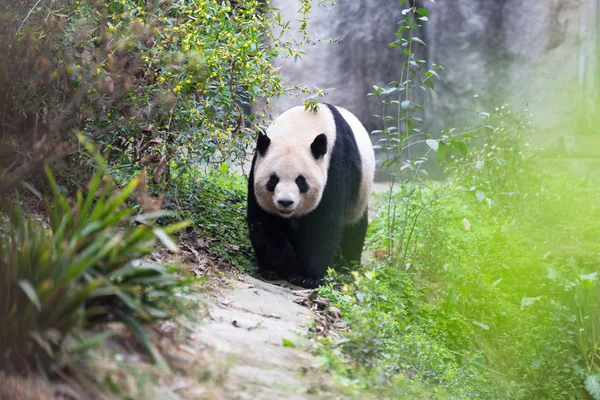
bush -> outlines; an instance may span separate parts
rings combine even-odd
[[[272,98],[298,87],[285,87],[278,72],[270,64],[275,57],[298,57],[302,55],[301,46],[309,42],[306,17],[299,28],[304,35],[302,42],[283,41],[282,35],[291,28],[279,13],[260,0],[234,1],[207,0],[198,2],[183,1],[141,3],[130,0],[113,0],[102,2],[94,0],[43,2],[30,9],[19,1],[0,4],[0,50],[6,59],[0,70],[0,88],[7,94],[0,102],[4,111],[0,121],[3,131],[0,147],[5,153],[3,179],[14,182],[5,191],[13,188],[19,180],[40,169],[44,161],[56,161],[78,151],[75,135],[82,132],[108,156],[113,173],[131,177],[141,170],[164,192],[173,181],[207,163],[230,161],[244,162],[256,128],[261,126]],[[300,13],[305,16],[311,9],[310,1],[302,1]],[[85,157],[71,157],[71,166],[87,162]],[[15,154],[25,154],[14,164]],[[303,94],[313,93],[305,88]]]
[[[247,179],[241,175],[229,170],[227,164],[223,164],[220,169],[207,168],[197,172],[185,173],[173,189],[171,198],[166,200],[164,206],[169,209],[174,209],[182,216],[191,223],[194,229],[185,236],[191,246],[207,254],[221,265],[233,266],[249,272],[256,271],[256,264],[253,251],[247,233],[246,209]]]
[[[448,182],[422,187],[415,207],[407,206],[407,191],[400,191],[385,199],[393,206],[384,208],[371,224],[366,243],[376,258],[348,283],[340,287],[332,284],[320,291],[340,310],[350,329],[338,342],[326,342],[324,352],[332,365],[348,363],[362,367],[335,371],[391,398],[399,389],[393,386],[400,375],[402,384],[411,388],[415,383],[431,397],[439,396],[441,388],[450,398],[487,398],[570,399],[585,398],[585,391],[595,398],[599,380],[598,354],[598,304],[600,293],[598,282],[599,228],[595,220],[600,209],[597,182],[576,176],[559,167],[543,171],[525,142],[530,128],[522,116],[503,106],[490,115],[483,115],[485,121],[473,138],[469,155],[460,159],[450,157]],[[389,220],[410,221],[411,241],[398,248],[408,252],[400,263],[387,253]]]
[[[64,347],[79,329],[92,327],[106,321],[119,321],[125,324],[161,367],[169,368],[147,335],[143,323],[172,316],[175,305],[173,298],[176,288],[185,283],[163,268],[140,260],[155,249],[154,244],[157,238],[170,249],[177,250],[169,234],[185,226],[185,222],[160,228],[154,223],[158,218],[164,216],[163,212],[133,216],[133,208],[125,206],[125,202],[140,183],[136,178],[121,190],[115,190],[115,186],[104,177],[104,169],[100,168],[90,182],[87,194],[77,193],[74,199],[66,198],[60,191],[51,173],[46,169],[53,196],[45,203],[50,227],[46,229],[43,222],[27,215],[17,201],[5,197],[1,199],[2,223],[2,238],[0,245],[0,324],[3,328],[0,332],[0,368],[7,368],[21,372],[38,368],[48,372],[54,364],[60,364],[60,355],[86,348],[90,344],[80,343],[69,349]],[[98,338],[91,339],[91,343],[108,336],[104,333]]]

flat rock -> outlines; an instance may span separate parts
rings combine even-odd
[[[296,296],[292,290],[266,283],[248,276],[243,276],[236,279],[231,279],[226,282],[226,288],[212,293],[206,299],[208,310],[208,316],[205,321],[197,326],[192,335],[193,342],[203,345],[201,350],[217,368],[224,371],[223,390],[218,398],[231,399],[301,399],[322,398],[324,393],[330,386],[328,382],[329,377],[315,372],[314,366],[314,358],[306,348],[311,343],[304,337],[313,320],[311,312],[293,301]]]

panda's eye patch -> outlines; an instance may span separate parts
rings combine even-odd
[[[279,182],[279,177],[278,179],[277,175],[273,174],[274,175],[271,175],[269,180],[266,185],[267,190],[271,192],[272,192],[276,189],[275,188]]]
[[[300,175],[296,178],[296,180],[295,181],[301,193],[305,193],[308,191],[309,187],[304,176]]]

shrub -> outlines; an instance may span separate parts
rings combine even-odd
[[[164,191],[174,179],[209,162],[245,161],[246,151],[251,144],[255,127],[261,125],[272,98],[297,87],[285,87],[278,72],[270,64],[275,57],[301,57],[301,46],[310,41],[306,31],[308,20],[304,18],[299,29],[304,34],[301,42],[284,41],[282,37],[290,28],[277,11],[261,0],[233,1],[207,1],[137,2],[130,0],[111,0],[103,2],[94,0],[43,2],[30,9],[19,1],[0,4],[0,27],[5,31],[0,40],[0,51],[7,57],[0,71],[0,88],[7,94],[0,103],[4,111],[0,121],[3,132],[0,147],[6,154],[4,178],[16,182],[42,166],[42,160],[55,160],[75,153],[78,149],[74,134],[82,132],[99,146],[110,160],[112,172],[133,176],[142,169]],[[305,17],[311,8],[311,1],[304,0],[300,12]],[[25,155],[14,165],[14,153]],[[73,165],[87,161],[73,157]],[[16,148],[26,149],[23,153],[14,152]],[[249,111],[254,104],[255,114]]]
[[[441,386],[455,398],[582,398],[584,391],[596,397],[598,382],[598,253],[598,225],[594,222],[599,208],[597,183],[575,176],[560,168],[543,171],[521,137],[527,126],[519,123],[519,115],[499,106],[499,111],[485,118],[487,122],[477,140],[480,144],[466,159],[450,161],[452,168],[448,182],[420,190],[427,209],[398,207],[393,219],[415,221],[411,250],[404,263],[398,263],[379,250],[385,247],[388,217],[386,209],[372,222],[367,244],[381,260],[366,266],[363,274],[341,289],[331,286],[320,292],[331,299],[355,299],[352,304],[339,307],[350,328],[338,345],[341,361],[363,365],[368,361],[369,368],[343,371],[344,376],[351,376],[371,387],[382,389],[375,376],[384,376],[379,382],[390,384],[399,374],[425,384],[426,390]],[[405,191],[391,196],[391,204],[404,204]]]
[[[155,225],[156,219],[165,215],[161,212],[134,216],[131,208],[124,205],[140,181],[136,178],[120,191],[104,177],[104,168],[100,168],[90,182],[87,194],[77,193],[74,199],[66,198],[60,191],[51,173],[46,169],[53,196],[45,203],[49,219],[49,228],[45,227],[42,221],[29,217],[18,202],[5,197],[1,199],[2,223],[2,238],[0,245],[0,324],[3,328],[0,332],[0,367],[22,372],[37,368],[48,371],[54,362],[59,363],[61,352],[67,351],[65,345],[78,329],[91,327],[105,321],[120,321],[130,328],[134,335],[162,368],[169,368],[147,335],[142,323],[171,316],[174,305],[172,298],[177,287],[185,283],[163,268],[140,260],[154,250],[154,244],[157,238],[173,251],[177,248],[168,235],[187,224],[183,223],[162,227]],[[79,344],[70,350],[86,348],[86,344]]]

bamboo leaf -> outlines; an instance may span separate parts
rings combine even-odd
[[[78,342],[71,350],[74,353],[80,353],[88,349],[96,346],[104,341],[109,338],[115,335],[115,332],[111,331],[104,331],[89,338],[83,341]]]
[[[35,289],[28,280],[19,280],[18,284],[26,295],[36,308],[39,311],[41,311],[41,305]]]
[[[175,253],[179,252],[179,249],[177,245],[169,236],[166,232],[159,228],[153,228],[153,231],[157,238],[171,251]]]

